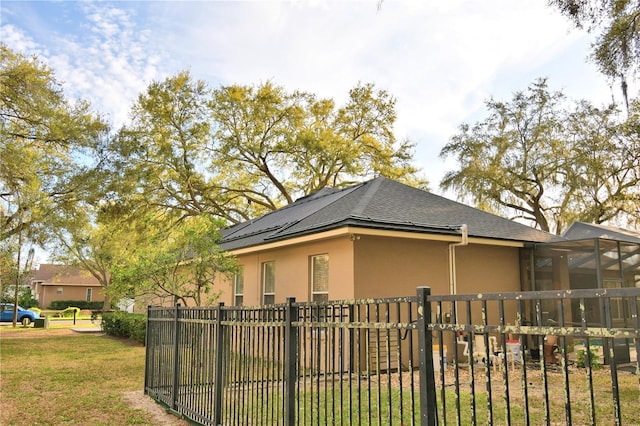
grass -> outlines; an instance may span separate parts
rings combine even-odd
[[[152,416],[143,410],[131,408],[124,398],[124,393],[143,389],[144,379],[144,347],[120,340],[94,335],[76,335],[30,338],[19,337],[13,338],[0,333],[0,425],[99,425],[154,424]]]
[[[413,393],[407,386],[409,376],[405,377],[401,391],[396,374],[391,374],[393,383],[389,386],[384,375],[379,383],[375,377],[347,380],[308,382],[297,389],[296,408],[299,424],[346,424],[389,425],[419,424],[420,393],[416,386]],[[268,424],[274,423],[282,417],[284,396],[281,385],[256,382],[231,383],[227,390],[225,398],[229,398],[226,419],[229,424],[242,423]],[[510,424],[525,424],[527,416],[531,425],[546,424],[542,384],[540,371],[531,370],[528,377],[529,407],[525,412],[520,380],[516,372],[512,372],[510,395]],[[489,424],[488,398],[482,373],[477,373],[475,411],[472,406],[468,380],[460,388],[460,425],[471,425],[474,411],[477,424]],[[586,372],[582,369],[573,369],[570,374],[571,402],[571,423],[576,424],[592,424],[590,405],[590,392],[586,385]],[[593,373],[596,424],[614,424],[610,372],[606,368]],[[627,372],[620,372],[619,377],[622,424],[637,424],[638,409],[640,405],[640,388],[637,376]],[[551,424],[566,424],[564,402],[562,375],[556,372],[550,372],[547,377],[549,389],[550,419]],[[492,388],[493,424],[508,424],[505,403],[501,389],[501,378],[495,378]],[[447,424],[457,424],[456,395],[450,381],[444,396]],[[439,417],[442,421],[443,398],[439,390],[437,396]]]

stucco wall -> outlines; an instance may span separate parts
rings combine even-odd
[[[355,243],[355,288],[354,292],[356,298],[405,296],[411,296],[416,294],[416,287],[428,285],[432,287],[432,292],[441,294],[447,287],[447,275],[448,271],[447,256],[447,244],[443,242],[424,241],[366,235],[361,235]]]
[[[276,303],[283,303],[289,295],[300,301],[310,300],[309,257],[325,253],[329,255],[329,300],[411,296],[416,295],[416,287],[427,285],[432,288],[432,295],[449,294],[449,242],[370,235],[346,235],[338,238],[263,251],[237,256],[244,269],[244,306],[260,305],[262,301],[261,266],[263,262],[275,261],[276,291]],[[457,294],[520,291],[519,249],[514,247],[473,244],[456,248]],[[233,286],[228,282],[222,300],[228,305],[233,305]],[[480,303],[472,308],[472,323],[481,324]],[[515,319],[515,305],[507,305],[505,309],[505,317],[512,323]],[[466,321],[466,306],[462,303],[458,304],[460,322]],[[498,310],[497,306],[489,306],[489,316],[494,323]],[[450,334],[444,344],[451,348],[454,343]],[[450,306],[443,304],[443,311],[450,312]],[[367,346],[362,341],[361,352]],[[408,318],[398,318],[402,322]]]
[[[55,284],[51,285],[42,286],[41,291],[38,297],[38,301],[41,308],[46,308],[50,306],[53,301],[60,300],[86,300],[87,288],[92,288],[92,294],[91,301],[104,301],[104,295],[100,286],[72,286],[60,284]],[[62,288],[62,294],[57,294],[58,288]]]
[[[386,297],[415,295],[417,286],[430,286],[433,294],[449,294],[449,275],[448,242],[417,240],[362,235],[355,243],[355,297]],[[470,245],[456,248],[457,294],[479,292],[520,291],[520,274],[518,248],[477,244]]]
[[[356,241],[355,254],[355,298],[409,296],[416,295],[416,287],[421,286],[429,286],[433,295],[450,294],[449,275],[449,254],[447,242],[423,240],[410,240],[397,238],[363,235]],[[475,294],[481,292],[503,292],[520,291],[520,278],[519,251],[518,247],[493,246],[482,244],[472,244],[456,248],[457,294]],[[504,305],[506,322],[515,323],[517,308],[515,303]],[[477,303],[471,306],[471,323],[482,324],[481,304]],[[499,310],[496,302],[487,307],[489,321],[497,323]],[[465,303],[459,302],[457,307],[459,323],[468,322]],[[449,334],[444,344],[449,348],[453,347],[453,337]],[[452,312],[450,304],[443,304],[443,316]],[[448,359],[452,358],[452,351],[448,350]],[[404,316],[401,321],[408,320]]]
[[[275,303],[282,303],[291,295],[299,301],[307,301],[310,297],[309,259],[312,255],[329,254],[329,299],[340,299],[409,296],[416,295],[416,287],[426,285],[432,287],[432,294],[449,294],[449,277],[448,242],[409,239],[368,235],[359,235],[354,238],[347,235],[338,238],[279,248],[237,256],[244,271],[244,305],[253,306],[262,303],[261,264],[268,261],[275,261],[276,277]],[[471,244],[456,248],[457,293],[462,294],[479,292],[520,291],[519,249],[514,247]],[[233,305],[233,287],[231,282],[225,282],[220,286],[224,291],[221,300],[228,305]]]
[[[236,258],[243,268],[244,282],[244,306],[251,306],[260,305],[262,301],[262,263],[270,261],[275,261],[275,303],[284,303],[287,297],[295,297],[297,301],[310,301],[310,257],[314,255],[329,254],[329,299],[350,299],[354,298],[353,287],[353,241],[346,235],[342,237],[262,251],[258,253],[240,255]],[[233,305],[233,288],[232,283],[227,282],[224,286],[224,293],[221,299],[228,305]]]

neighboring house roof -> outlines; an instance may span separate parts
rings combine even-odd
[[[234,250],[350,226],[364,228],[448,235],[459,235],[459,228],[463,223],[468,226],[469,237],[473,237],[522,242],[549,242],[559,240],[556,236],[410,186],[383,177],[379,177],[369,181],[339,190],[325,189],[300,199],[293,203],[259,218],[236,225],[221,231],[223,238],[220,246],[226,250]]]
[[[638,243],[640,244],[640,232],[627,229],[601,225],[592,224],[581,222],[574,222],[563,234],[563,238],[570,240],[579,240],[599,238],[625,242]]]
[[[83,286],[100,286],[99,281],[87,271],[83,270],[79,268],[65,265],[51,264],[41,264],[31,280],[43,283],[41,285],[60,285]]]

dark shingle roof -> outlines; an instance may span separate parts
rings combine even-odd
[[[82,285],[99,284],[98,280],[90,273],[77,267],[57,264],[40,264],[38,270],[35,271],[33,279],[45,283],[75,284]]]
[[[570,240],[577,240],[599,238],[627,242],[640,243],[640,232],[627,229],[608,226],[584,223],[585,222],[574,222],[563,234],[563,238]]]
[[[222,231],[223,239],[221,245],[223,249],[232,250],[348,226],[437,234],[459,234],[458,227],[467,223],[470,237],[474,237],[523,242],[547,242],[557,240],[556,236],[527,226],[403,184],[380,176],[370,181],[340,190],[324,190],[298,200],[291,204],[257,219],[236,225]]]

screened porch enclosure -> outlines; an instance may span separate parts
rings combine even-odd
[[[640,244],[633,242],[618,241],[600,238],[579,240],[536,245],[532,258],[532,273],[530,279],[532,290],[540,291],[547,290],[606,289],[627,288],[640,288]],[[574,323],[579,323],[584,308],[589,325],[595,327],[601,326],[628,327],[632,325],[631,309],[628,301],[621,298],[613,298],[607,305],[596,299],[588,300],[583,307],[575,300],[564,305]],[[614,345],[615,363],[630,362],[630,348],[633,344],[627,339],[616,339]],[[543,307],[543,321],[550,325],[557,321],[557,305],[547,300]],[[603,342],[604,363],[610,363],[611,355],[605,341]]]

